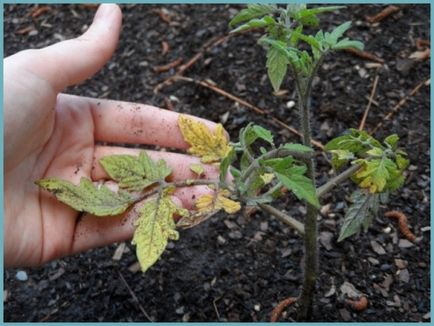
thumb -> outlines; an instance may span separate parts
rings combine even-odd
[[[120,8],[115,4],[101,4],[98,9],[93,21],[89,29],[84,34],[77,38],[57,43],[53,45],[37,50],[24,51],[18,54],[22,58],[15,58],[15,64],[18,60],[29,71],[39,78],[46,81],[58,93],[68,86],[80,83],[100,70],[111,57],[117,45],[121,26],[122,16]]]

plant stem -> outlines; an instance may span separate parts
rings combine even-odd
[[[304,245],[305,249],[304,272],[304,277],[302,291],[299,301],[299,307],[297,321],[307,321],[313,316],[313,307],[317,270],[317,221],[318,209],[314,206],[308,203],[305,224],[305,230]],[[310,97],[312,88],[313,80],[323,60],[323,55],[318,61],[315,66],[312,73],[307,80],[303,82],[296,74],[296,79],[298,79],[297,88],[299,99],[299,109],[303,138],[303,144],[306,146],[311,146],[310,108]],[[315,185],[315,167],[313,158],[306,161],[307,169],[307,175]]]
[[[316,194],[318,198],[322,197],[323,195],[327,193],[336,186],[345,181],[349,178],[359,169],[360,169],[360,165],[357,164],[349,168],[338,175],[334,177],[321,186],[317,188]]]
[[[274,216],[282,222],[287,225],[295,229],[299,234],[304,235],[305,233],[304,227],[303,223],[300,222],[292,217],[269,205],[265,204],[258,204],[259,207],[264,211]]]

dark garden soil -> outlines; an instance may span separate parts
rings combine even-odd
[[[348,182],[323,199],[319,227],[319,275],[314,321],[358,321],[363,322],[430,321],[430,86],[424,85],[388,120],[383,119],[400,100],[430,76],[429,60],[419,61],[408,59],[417,50],[417,39],[429,40],[430,17],[428,5],[400,6],[401,10],[377,24],[368,24],[365,16],[377,14],[384,7],[377,5],[353,5],[338,13],[323,15],[323,26],[326,30],[347,20],[355,21],[348,35],[366,43],[366,51],[384,59],[384,66],[343,52],[329,56],[320,72],[314,90],[312,104],[314,115],[312,119],[314,138],[324,144],[350,127],[357,128],[367,105],[375,76],[379,76],[377,91],[366,124],[366,130],[372,130],[380,121],[385,124],[374,134],[380,139],[397,132],[412,161],[404,188],[392,195],[390,203],[382,208],[369,231],[338,243],[337,236],[353,186]],[[134,247],[128,242],[120,261],[111,259],[118,244],[49,263],[39,268],[5,270],[4,321],[148,321],[146,314],[154,321],[268,321],[273,307],[287,296],[298,296],[302,279],[302,240],[298,235],[267,214],[256,212],[249,218],[219,214],[195,228],[181,232],[180,240],[171,244],[160,260],[145,274],[137,271]],[[184,81],[178,81],[154,94],[153,88],[175,72],[175,68],[159,74],[153,68],[182,58],[184,63],[194,56],[209,39],[228,34],[228,22],[241,6],[233,5],[125,5],[123,29],[118,49],[110,62],[93,79],[68,91],[74,94],[146,103],[223,122],[232,139],[236,139],[240,128],[253,121],[273,131],[278,142],[299,142],[298,136],[275,124],[270,117],[275,117],[298,129],[298,115],[293,103],[297,101],[291,80],[286,81],[281,94],[274,96],[265,71],[265,52],[256,42],[259,32],[232,37],[209,50],[183,75],[199,80],[210,79],[219,87],[266,111],[268,115],[263,116],[209,89]],[[95,9],[91,6],[69,5],[53,6],[32,18],[29,12],[35,13],[32,5],[6,5],[4,12],[4,56],[29,48],[37,48],[79,35],[90,25]],[[341,287],[346,281],[368,297],[369,305],[364,312],[355,312],[341,300]],[[417,244],[408,243],[398,230],[396,223],[382,214],[391,209],[400,210],[408,216],[410,228],[422,240]],[[304,207],[291,196],[279,205],[299,220],[303,218]],[[333,174],[323,155],[318,155],[318,183],[322,184]],[[162,55],[162,42],[167,42],[170,48],[167,54]],[[291,321],[295,314],[289,312],[281,320]]]

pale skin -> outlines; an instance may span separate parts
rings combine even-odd
[[[39,265],[51,260],[112,243],[131,239],[134,230],[132,214],[102,218],[89,215],[84,216],[56,200],[53,196],[37,187],[34,182],[42,178],[57,177],[77,184],[81,177],[91,178],[95,183],[108,177],[98,162],[102,156],[117,154],[138,155],[138,150],[116,146],[99,146],[97,142],[107,142],[115,144],[144,144],[181,149],[188,148],[177,126],[178,114],[147,105],[97,99],[68,95],[61,93],[68,86],[77,84],[93,76],[111,57],[116,48],[120,31],[122,16],[118,5],[101,5],[88,31],[78,38],[58,43],[42,49],[23,51],[4,59],[4,200],[5,204],[4,227],[4,261],[6,267]],[[173,170],[172,180],[183,180],[194,177],[189,165],[199,162],[197,158],[177,153],[148,151],[153,159],[164,159]],[[172,198],[177,205],[189,208],[194,205],[194,198],[211,191],[206,185],[177,189]],[[219,175],[214,167],[206,166],[206,178],[214,179]],[[215,128],[214,123],[202,120],[211,129]]]

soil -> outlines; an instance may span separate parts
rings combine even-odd
[[[365,16],[378,14],[384,5],[351,5],[345,10],[323,16],[322,27],[326,30],[347,20],[355,22],[347,35],[365,42],[367,51],[383,59],[385,64],[381,66],[344,52],[334,54],[326,60],[315,86],[312,103],[314,114],[312,121],[314,138],[324,144],[350,127],[357,128],[367,105],[375,76],[379,76],[377,91],[365,127],[370,131],[380,122],[385,123],[374,135],[380,139],[397,132],[411,160],[405,186],[391,196],[390,204],[382,206],[369,231],[337,243],[338,232],[354,186],[348,182],[322,200],[322,213],[319,219],[319,273],[314,321],[401,322],[430,322],[430,86],[424,86],[406,102],[390,120],[383,119],[400,100],[430,76],[429,60],[414,61],[407,58],[417,50],[416,39],[430,40],[430,5],[406,5],[398,12],[376,24],[368,24]],[[218,214],[195,228],[181,232],[180,240],[171,244],[160,260],[145,274],[137,271],[134,247],[128,242],[120,261],[111,259],[118,244],[52,262],[38,268],[5,270],[4,321],[149,321],[148,317],[155,321],[268,321],[273,307],[286,297],[299,295],[302,278],[302,238],[272,217],[258,211],[248,219],[241,214],[232,216]],[[273,123],[270,117],[275,116],[298,129],[298,116],[295,108],[289,108],[297,101],[291,77],[284,84],[282,93],[274,97],[265,69],[265,52],[256,42],[259,32],[232,37],[209,50],[183,75],[199,80],[210,79],[221,88],[265,110],[268,115],[262,116],[210,90],[188,82],[178,81],[154,94],[153,90],[156,85],[175,73],[175,68],[157,74],[153,68],[182,58],[184,63],[194,56],[210,38],[228,34],[228,20],[243,6],[232,5],[122,5],[124,20],[119,46],[113,58],[94,78],[68,91],[75,94],[145,103],[167,108],[169,100],[172,109],[223,122],[232,139],[236,139],[240,128],[251,121],[270,129],[276,136],[277,143],[300,141],[297,136]],[[34,5],[13,5],[4,6],[4,56],[29,48],[39,48],[80,34],[90,25],[95,7],[80,5],[54,5],[33,19],[29,14]],[[362,312],[354,312],[342,299],[341,286],[347,281],[370,300],[368,308]],[[411,229],[421,240],[416,245],[406,242],[394,221],[383,216],[384,211],[398,209],[407,215]],[[291,215],[302,220],[304,207],[290,196],[278,205]],[[324,183],[333,173],[323,155],[318,155],[318,184]],[[290,309],[280,320],[291,321],[295,315]],[[162,54],[162,41],[169,43],[168,54]],[[27,273],[24,281],[18,280],[18,271]]]

